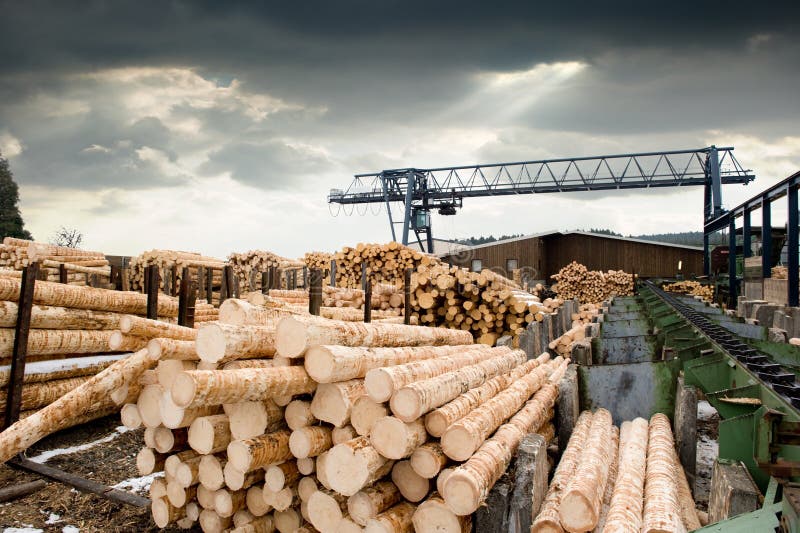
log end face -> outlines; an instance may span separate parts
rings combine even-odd
[[[412,518],[415,533],[435,533],[439,532],[456,533],[462,532],[462,525],[457,515],[450,510],[439,498],[427,500],[419,505]]]
[[[442,450],[449,458],[455,461],[467,461],[473,454],[478,446],[475,442],[476,437],[472,432],[461,426],[453,425],[442,434],[441,441]]]
[[[475,482],[469,477],[459,472],[454,472],[448,476],[443,488],[444,493],[443,496],[448,507],[457,515],[462,516],[471,514],[477,510],[481,502],[481,491]]]
[[[213,427],[205,417],[200,417],[193,421],[189,428],[188,435],[188,442],[191,448],[201,454],[206,455],[210,453],[213,446],[214,431]]]
[[[348,512],[352,520],[362,526],[366,526],[368,520],[374,517],[376,513],[376,511],[368,495],[363,492],[359,492],[348,498],[347,502]]]
[[[588,499],[581,493],[575,490],[566,492],[562,498],[561,505],[559,509],[559,517],[563,528],[567,531],[573,533],[577,533],[591,530],[596,526],[598,521],[595,510]]]
[[[203,327],[197,332],[196,341],[196,349],[199,359],[207,362],[216,363],[225,356],[226,346],[225,332],[217,325],[211,324]]]
[[[343,516],[341,509],[338,503],[334,498],[323,492],[317,490],[308,500],[308,516],[311,523],[314,527],[320,531],[336,531],[339,522],[342,520]]]
[[[394,415],[403,422],[412,422],[422,416],[421,400],[417,391],[410,388],[402,388],[393,395],[390,401],[390,406]]]
[[[309,455],[311,447],[311,442],[303,428],[292,432],[289,439],[289,447],[293,456],[300,459],[307,458]]]
[[[249,469],[251,458],[250,451],[247,445],[241,441],[231,441],[227,448],[228,461],[238,470],[245,472]]]
[[[437,411],[433,411],[425,417],[425,423],[426,429],[430,435],[437,438],[441,437],[447,428],[447,422],[444,416]]]
[[[382,403],[389,400],[393,392],[393,387],[391,378],[381,369],[373,369],[366,373],[364,384],[367,394],[372,400],[378,403]]]
[[[370,436],[370,441],[373,447],[384,457],[395,460],[404,458],[406,450],[406,445],[407,429],[405,423],[396,417],[390,416],[386,416],[376,421],[373,426]]]
[[[305,352],[307,348],[307,337],[306,326],[302,323],[291,317],[285,317],[278,322],[275,338],[276,338],[275,347],[278,354],[283,357],[294,358],[302,356]]]
[[[151,511],[154,521],[159,528],[164,528],[170,523],[170,505],[166,498],[161,497],[153,501],[151,505]]]
[[[170,390],[171,397],[174,404],[179,407],[184,408],[188,407],[193,401],[196,391],[196,384],[193,378],[188,374],[182,372],[176,375]]]
[[[335,369],[334,361],[328,349],[323,346],[312,346],[306,351],[304,363],[307,372],[312,379],[319,383],[327,383],[331,382],[331,377]]]

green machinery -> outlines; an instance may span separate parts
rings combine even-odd
[[[703,528],[699,531],[753,532],[758,531],[800,531],[800,410],[800,385],[796,384],[796,370],[800,368],[800,355],[795,347],[768,342],[759,336],[758,327],[741,323],[717,309],[688,298],[677,298],[662,291],[650,282],[642,286],[641,297],[665,350],[672,351],[682,365],[685,383],[703,391],[708,401],[720,413],[719,438],[719,460],[742,461],[765,496],[761,509]]]

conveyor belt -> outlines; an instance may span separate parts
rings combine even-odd
[[[686,319],[698,330],[716,345],[720,350],[739,362],[765,385],[777,393],[796,409],[800,409],[800,385],[797,381],[796,375],[775,362],[766,354],[743,342],[725,328],[712,322],[703,314],[694,310],[691,306],[685,304],[678,298],[664,291],[648,279],[645,284],[658,296]]]

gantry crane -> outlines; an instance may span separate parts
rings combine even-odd
[[[395,224],[402,224],[402,243],[407,245],[412,230],[422,249],[424,236],[428,252],[433,252],[433,239],[430,214],[433,209],[442,215],[455,215],[464,198],[559,192],[593,191],[701,185],[705,187],[704,221],[722,215],[721,184],[746,184],[755,178],[751,170],[745,170],[733,156],[733,147],[710,147],[699,149],[597,156],[423,169],[417,168],[394,169],[365,174],[357,174],[348,189],[331,189],[328,199],[329,203],[348,204],[384,203],[387,209],[393,241],[397,239]],[[401,202],[404,206],[402,222],[393,220],[391,202]]]

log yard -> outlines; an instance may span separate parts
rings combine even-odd
[[[0,2],[0,486],[0,533],[714,533],[800,532],[800,144],[796,133],[800,11],[796,3],[656,6],[449,2],[279,4],[275,2],[41,2]]]

